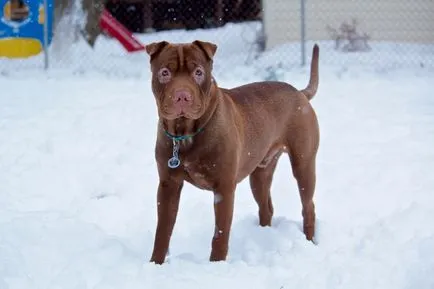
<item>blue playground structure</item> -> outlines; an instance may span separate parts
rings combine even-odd
[[[0,0],[0,57],[15,58],[25,58],[37,55],[44,50],[44,41],[47,46],[51,43],[52,37],[53,1],[54,0]],[[44,26],[46,20],[47,27]],[[46,37],[46,43],[44,40]]]

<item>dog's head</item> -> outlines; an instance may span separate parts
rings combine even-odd
[[[199,119],[205,112],[210,103],[211,97],[210,92],[213,80],[212,75],[213,57],[218,47],[213,43],[195,40],[191,43],[174,44],[165,41],[152,43],[146,46],[146,50],[150,57],[150,62],[152,74],[152,90],[156,100],[160,117],[169,120],[173,120],[182,117],[190,119]]]

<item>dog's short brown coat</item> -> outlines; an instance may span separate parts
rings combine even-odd
[[[152,74],[152,89],[158,109],[159,120],[155,153],[158,168],[159,182],[157,195],[158,219],[154,245],[151,261],[160,264],[165,260],[177,214],[183,182],[186,181],[201,189],[214,191],[215,231],[212,240],[211,261],[226,260],[233,213],[234,195],[237,184],[249,176],[252,191],[259,208],[259,222],[261,226],[271,226],[273,208],[270,190],[273,176],[279,157],[284,153],[289,154],[293,175],[297,181],[302,205],[303,229],[307,239],[313,240],[315,228],[315,209],[313,199],[316,180],[315,161],[319,143],[319,129],[316,115],[309,101],[316,93],[318,82],[318,67],[319,49],[316,44],[313,49],[310,80],[307,87],[300,91],[287,83],[270,81],[252,83],[231,89],[219,88],[212,75],[213,58],[218,46],[210,42],[196,41],[189,43],[175,44],[164,41],[149,44],[146,48],[149,55]],[[179,158],[182,162],[178,168],[168,168],[168,160],[172,155],[174,144],[169,136],[192,135],[180,143]],[[188,108],[182,114],[177,109],[173,98],[179,88],[187,91],[191,97]]]

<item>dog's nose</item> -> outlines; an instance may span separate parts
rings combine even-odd
[[[182,105],[191,104],[192,100],[192,96],[190,92],[188,90],[182,89],[177,89],[179,90],[175,90],[173,99],[174,103],[178,105]]]

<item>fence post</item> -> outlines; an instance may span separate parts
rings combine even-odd
[[[306,62],[305,48],[306,34],[305,28],[306,30],[305,23],[305,0],[300,0],[300,12],[301,40],[301,65],[304,66]]]
[[[43,33],[43,39],[44,59],[44,69],[47,70],[48,70],[49,66],[49,61],[48,42],[49,33],[48,28],[48,17],[49,14],[48,9],[48,0],[44,0],[43,4],[44,8],[44,14]]]

